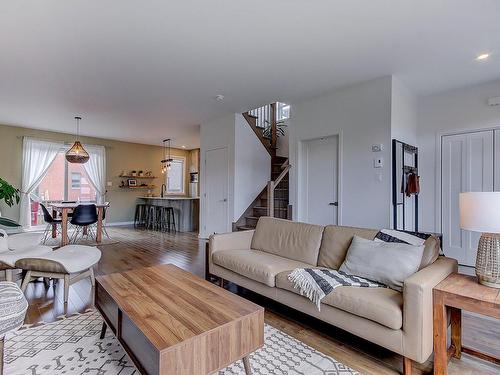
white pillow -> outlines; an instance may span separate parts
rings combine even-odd
[[[35,246],[39,245],[42,241],[44,234],[42,233],[30,232],[22,233],[8,236],[8,248],[11,250],[21,250],[29,248]]]
[[[386,242],[378,242],[365,239],[355,235],[349,248],[345,259],[339,270],[348,274],[366,278],[386,285],[391,288],[400,291],[403,289],[404,280],[418,271],[421,262],[424,249],[424,245],[416,246],[407,244]]]
[[[5,230],[1,229],[0,230],[0,253],[3,252],[4,252],[9,250],[8,245],[8,236]]]

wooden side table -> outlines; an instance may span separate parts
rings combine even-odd
[[[434,341],[434,374],[442,375],[447,373],[448,360],[452,357],[460,359],[462,352],[479,357],[500,365],[500,359],[487,354],[481,353],[473,349],[463,347],[461,341],[461,332],[462,310],[466,310],[472,312],[500,319],[500,289],[491,288],[477,283],[476,277],[453,273],[440,283],[433,290],[433,319]],[[451,316],[451,345],[447,349],[447,328],[448,324],[447,315],[449,309]]]

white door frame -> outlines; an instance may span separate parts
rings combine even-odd
[[[226,207],[226,215],[227,219],[226,226],[226,232],[232,232],[232,227],[230,223],[229,207],[230,191],[230,183],[229,174],[230,170],[229,165],[229,149],[227,145],[222,147],[217,147],[205,150],[203,156],[204,160],[203,187],[204,191],[203,192],[203,222],[204,228],[199,232],[203,234],[203,238],[208,238],[211,233],[209,235],[206,231],[207,216],[207,193],[206,189],[207,185],[207,170],[206,166],[207,160],[207,153],[211,151],[222,150],[222,149],[226,150],[226,161],[227,163],[226,168],[227,172],[226,191],[227,198]]]
[[[500,126],[489,126],[491,127],[463,129],[458,129],[439,132],[436,133],[436,145],[435,186],[435,205],[436,209],[435,214],[435,228],[437,233],[442,233],[443,224],[442,219],[442,146],[443,137],[448,136],[481,132],[494,130],[500,130]]]
[[[297,179],[296,177],[297,184],[297,212],[295,217],[297,221],[305,221],[305,217],[304,203],[305,185],[306,179],[304,178],[305,168],[305,160],[304,156],[305,148],[305,143],[322,138],[337,137],[338,141],[337,154],[338,165],[337,178],[337,199],[338,203],[337,210],[337,225],[342,225],[342,209],[343,205],[342,194],[343,159],[342,157],[343,153],[343,133],[341,129],[338,132],[321,136],[317,136],[310,138],[303,138],[298,140],[297,145]]]

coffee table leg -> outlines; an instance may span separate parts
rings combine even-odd
[[[251,375],[252,373],[251,367],[249,359],[249,356],[247,356],[242,359],[243,361],[244,366],[246,375]]]
[[[107,326],[106,322],[103,322],[102,328],[101,330],[100,339],[104,339],[106,332]]]

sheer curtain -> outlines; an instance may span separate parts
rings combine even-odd
[[[39,140],[27,137],[23,137],[22,180],[20,210],[20,224],[24,227],[31,227],[31,214],[30,199],[31,195],[46,174],[48,169],[54,160],[61,148],[64,147],[63,143],[54,142]]]
[[[97,203],[104,203],[105,199],[106,185],[106,155],[104,146],[100,146],[84,145],[84,147],[89,154],[90,158],[87,163],[83,164],[84,168],[88,175],[90,181],[96,190],[97,194]]]

